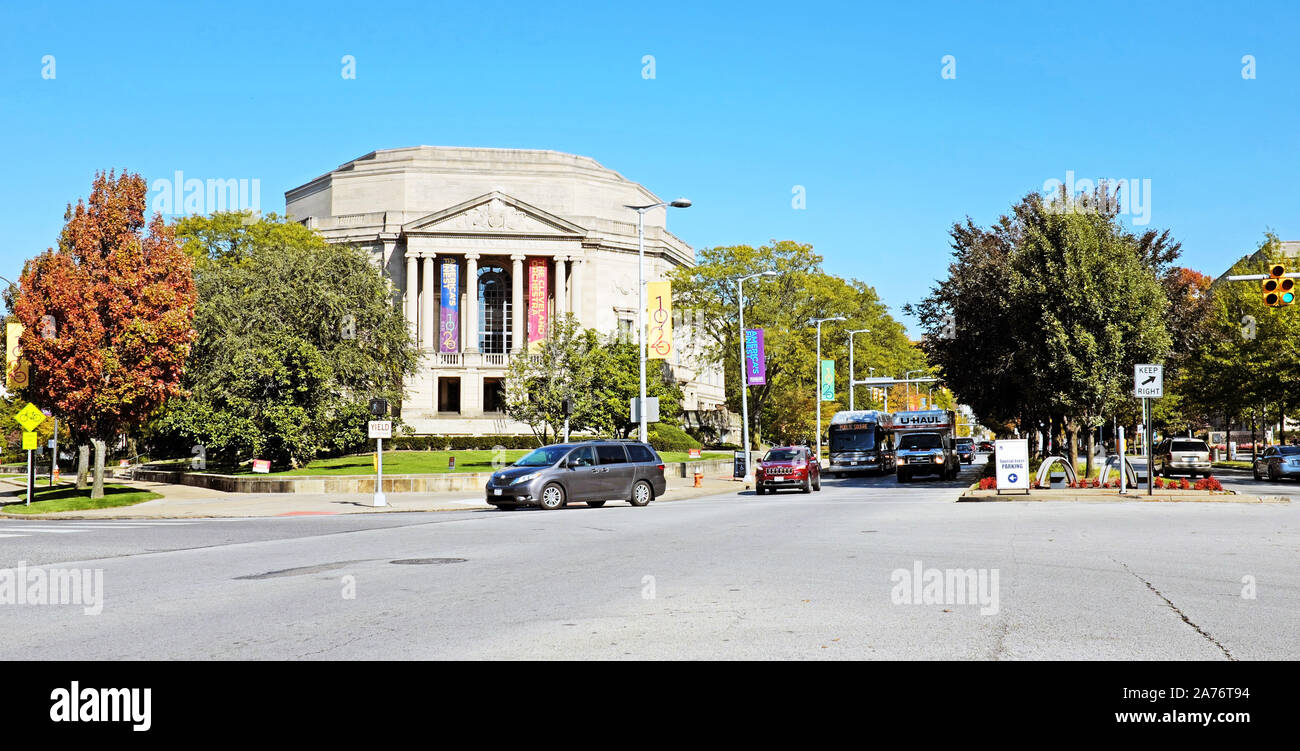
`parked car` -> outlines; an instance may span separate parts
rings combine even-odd
[[[804,493],[821,490],[820,465],[810,448],[802,446],[787,446],[771,448],[757,465],[755,477],[755,491],[759,495],[785,488],[798,488]]]
[[[1300,446],[1270,446],[1260,455],[1256,459],[1251,470],[1255,480],[1262,480],[1265,476],[1272,481],[1277,481],[1284,478],[1300,479]]]
[[[663,461],[650,445],[637,441],[598,440],[545,446],[530,452],[510,466],[493,473],[486,485],[487,503],[504,510],[525,506],[536,506],[548,510],[562,508],[570,502],[582,502],[591,507],[601,507],[609,500],[627,500],[632,506],[644,507],[666,490]]]
[[[975,452],[975,445],[973,440],[968,438],[957,438],[955,441],[955,450],[961,463],[972,464]]]
[[[1212,475],[1212,464],[1209,448],[1205,441],[1199,439],[1174,437],[1164,439],[1155,448],[1153,452],[1154,461],[1161,475],[1167,478],[1175,473],[1189,474],[1192,479],[1197,478],[1198,474],[1208,477]]]
[[[994,443],[987,441],[983,441],[978,444],[978,451],[983,452],[992,453],[995,449]]]

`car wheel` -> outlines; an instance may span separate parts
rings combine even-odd
[[[765,495],[766,489],[760,484],[755,484],[755,491],[756,495]]]
[[[553,483],[546,486],[541,492],[539,502],[540,507],[545,510],[555,510],[564,506],[566,502],[565,492],[562,487]]]
[[[1193,480],[1197,479],[1197,473],[1195,472],[1190,472],[1190,479]]]
[[[910,478],[902,469],[896,471],[896,477],[898,483],[903,483],[908,482]]]
[[[643,507],[648,505],[653,500],[654,496],[651,486],[646,481],[638,481],[633,486],[629,498],[629,503],[634,506],[639,507]]]
[[[587,501],[586,505],[591,508],[599,508],[604,506],[607,501],[601,500],[597,501]]]
[[[813,485],[813,490],[820,491],[821,489],[820,474],[815,481]]]
[[[812,486],[810,478],[805,477],[801,487],[801,493],[810,493],[812,490]]]
[[[1259,472],[1257,464],[1252,464],[1252,474],[1254,480],[1259,481],[1263,479]]]
[[[1277,468],[1274,464],[1269,466],[1268,475],[1270,482],[1277,482],[1281,479],[1278,474]]]

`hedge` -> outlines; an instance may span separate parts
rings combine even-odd
[[[457,450],[492,450],[498,447],[509,449],[531,449],[539,447],[537,439],[530,435],[483,435],[481,436],[400,436],[392,438],[389,447],[396,450],[421,450],[434,451]]]
[[[653,448],[661,452],[684,451],[701,448],[700,442],[693,438],[682,429],[674,425],[666,423],[654,423],[648,427],[648,434],[649,442]]]

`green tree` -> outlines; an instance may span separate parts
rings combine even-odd
[[[750,441],[756,446],[767,437],[781,442],[812,441],[815,429],[817,398],[816,328],[808,324],[811,319],[843,315],[849,320],[822,325],[822,358],[836,361],[836,401],[822,403],[824,431],[830,414],[848,403],[848,330],[871,329],[855,339],[856,378],[865,378],[874,367],[876,376],[901,375],[906,370],[924,367],[924,356],[908,339],[902,325],[892,317],[869,284],[830,275],[822,269],[822,258],[808,245],[785,240],[760,247],[730,246],[707,248],[697,251],[697,266],[678,269],[672,274],[674,305],[698,322],[695,330],[702,342],[697,355],[705,362],[724,369],[728,409],[739,414],[741,410],[737,277],[765,270],[778,271],[778,276],[751,279],[744,286],[746,328],[764,328],[766,357],[766,385],[749,387]],[[863,409],[873,405],[868,390],[860,387],[856,406]]]
[[[1054,435],[1066,434],[1072,461],[1079,431],[1086,431],[1090,471],[1095,425],[1126,401],[1133,363],[1163,361],[1172,343],[1166,325],[1169,301],[1152,265],[1177,252],[1164,235],[1144,240],[1124,231],[1105,202],[1049,202],[1031,193],[987,231],[970,223],[955,226],[952,233],[956,259],[947,278],[915,309],[928,333],[923,347],[957,397],[994,421],[1012,419],[1028,427],[1043,419],[1051,421]]]
[[[203,444],[211,457],[231,462],[254,456],[297,467],[318,456],[364,447],[369,398],[378,397],[400,403],[404,379],[415,372],[418,353],[389,283],[362,249],[328,242],[312,230],[274,216],[255,220],[245,212],[179,219],[175,229],[185,251],[195,259],[199,305],[195,321],[198,337],[184,383],[191,396],[172,404],[155,426],[156,437],[187,454],[191,443]]]
[[[612,334],[603,338],[593,353],[597,360],[592,367],[598,376],[592,385],[594,398],[591,413],[585,416],[584,423],[587,429],[599,435],[629,437],[639,426],[630,420],[630,400],[639,397],[639,345],[634,341]],[[672,367],[664,360],[649,360],[646,364],[646,383],[647,397],[659,399],[659,421],[678,424],[682,413],[683,392],[672,374]]]
[[[552,320],[546,337],[529,353],[511,358],[506,374],[505,393],[505,412],[511,418],[527,424],[541,445],[553,443],[562,433],[565,420],[564,403],[569,399],[573,408],[568,423],[571,431],[605,427],[599,424],[602,408],[595,386],[600,374],[598,365],[604,360],[596,333],[580,326],[575,318],[570,314]]]

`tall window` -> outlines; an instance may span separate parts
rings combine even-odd
[[[478,270],[479,318],[479,350],[484,353],[506,353],[511,350],[513,333],[510,324],[512,316],[511,283],[510,273],[498,266],[484,266]]]

